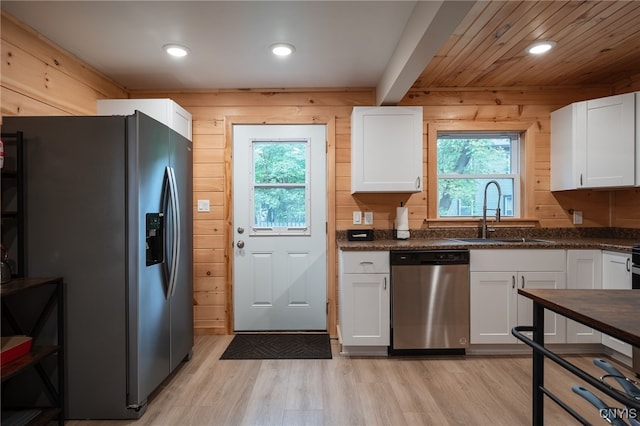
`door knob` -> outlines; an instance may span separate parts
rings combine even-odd
[[[244,248],[245,243],[243,242],[245,241],[239,240],[237,243],[237,247],[241,249]]]
[[[244,233],[244,228],[240,227],[238,227],[237,230],[238,233],[240,234]]]

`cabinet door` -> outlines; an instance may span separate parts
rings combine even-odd
[[[544,272],[522,272],[517,274],[517,285],[520,288],[535,289],[562,289],[566,288],[566,277],[564,272]],[[566,317],[545,309],[545,328],[544,332],[545,336],[545,343],[566,343]],[[531,325],[533,322],[533,303],[531,299],[520,296],[518,298],[518,325]]]
[[[352,132],[351,155],[352,193],[363,192],[420,192],[422,188],[423,172],[422,174],[423,152],[422,107],[354,107],[352,114]]]
[[[623,253],[611,252],[605,251],[602,255],[602,289],[632,289],[631,264],[631,256]],[[605,334],[602,334],[602,344],[610,348],[627,356],[632,356],[632,347],[628,344]]]
[[[517,301],[515,273],[507,272],[471,272],[470,277],[470,344],[484,344],[517,343],[515,337],[510,333],[517,320]]]
[[[568,250],[567,255],[567,289],[602,289],[602,250]],[[578,322],[571,320],[567,320],[567,343],[601,343],[601,333]]]
[[[586,101],[581,101],[566,106],[555,111],[551,112],[551,141],[550,160],[551,166],[550,187],[551,191],[566,190],[579,188],[580,176],[581,171],[584,166],[584,144],[586,128]]]
[[[341,294],[340,323],[343,345],[388,346],[390,342],[390,307],[389,274],[342,274]]]
[[[586,112],[586,140],[584,166],[581,178],[581,186],[587,188],[629,186],[633,186],[635,181],[635,159],[633,154],[635,150],[635,93],[613,96],[587,101]]]

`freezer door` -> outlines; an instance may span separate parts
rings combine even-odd
[[[178,220],[177,227],[179,231],[177,249],[178,261],[176,267],[174,284],[171,290],[171,370],[175,369],[185,357],[190,357],[193,345],[193,254],[192,240],[193,236],[192,225],[193,213],[192,190],[192,142],[175,132],[171,130],[171,146],[170,163],[174,173],[179,214],[170,214],[171,220]]]
[[[163,252],[150,263],[147,259],[147,242],[150,217],[153,227],[157,227],[158,223],[165,226],[163,232],[166,236],[166,220],[157,220],[166,216],[163,205],[163,193],[166,186],[166,169],[169,159],[170,131],[167,127],[145,115],[139,112],[127,118],[128,132],[128,201],[131,207],[129,220],[130,228],[128,245],[133,267],[129,270],[128,306],[129,334],[128,357],[128,389],[127,404],[131,409],[145,405],[147,398],[170,373],[170,303],[168,299],[167,260]]]

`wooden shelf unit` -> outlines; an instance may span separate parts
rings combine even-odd
[[[25,414],[29,420],[26,424],[31,425],[44,425],[56,419],[59,426],[64,424],[64,332],[63,279],[59,278],[18,278],[0,286],[0,300],[2,307],[2,315],[7,325],[15,334],[31,336],[33,340],[33,345],[30,352],[2,366],[0,374],[3,388],[2,415],[2,424],[13,415]],[[19,380],[21,374],[32,367],[41,379],[45,392],[51,403],[47,407],[6,406],[4,399],[4,388],[10,381]],[[34,323],[29,329],[25,329],[20,322],[13,314],[12,305],[12,297],[46,286],[54,286],[53,290]],[[42,344],[37,340],[41,331],[55,308],[57,335],[56,345]],[[54,384],[41,364],[52,356],[57,356],[57,383]]]

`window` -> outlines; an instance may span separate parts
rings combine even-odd
[[[265,234],[301,234],[306,235],[310,232],[308,224],[309,219],[308,215],[310,204],[308,196],[309,192],[309,153],[307,140],[283,141],[268,141],[252,140],[252,193],[251,197],[252,215],[252,235]]]
[[[491,215],[499,202],[502,217],[519,217],[520,194],[519,161],[520,136],[518,132],[500,133],[439,132],[437,138],[437,175],[438,197],[438,217],[475,217],[482,216],[485,187],[492,179],[499,183],[502,198],[498,199],[498,189],[492,184],[487,189],[487,206]]]

